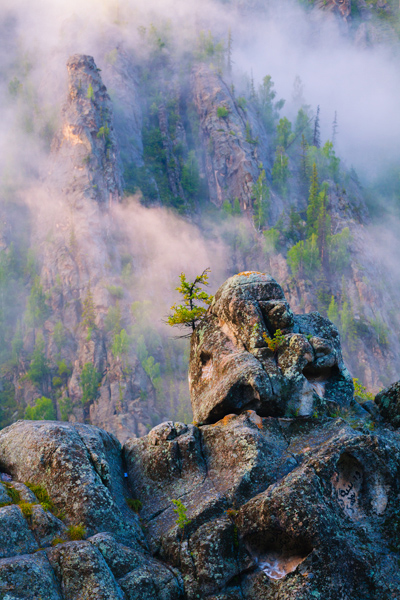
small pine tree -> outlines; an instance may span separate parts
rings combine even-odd
[[[45,343],[43,338],[40,334],[37,339],[36,342],[34,351],[33,351],[31,363],[27,374],[28,378],[34,383],[38,384],[42,384],[44,379],[49,373],[48,362],[45,355]]]
[[[12,357],[14,362],[17,363],[21,355],[23,348],[23,339],[21,331],[20,324],[18,323],[14,336],[11,343],[12,349]]]
[[[332,295],[330,303],[328,309],[327,314],[328,318],[331,321],[336,325],[338,325],[340,321],[339,316],[339,312],[337,304],[333,295]]]
[[[200,301],[207,305],[211,304],[213,297],[199,287],[203,285],[208,285],[208,274],[211,269],[205,269],[201,275],[197,277],[193,282],[188,282],[183,271],[180,276],[181,285],[175,289],[182,294],[184,303],[179,305],[175,304],[171,307],[173,314],[167,317],[167,323],[171,326],[176,326],[191,327],[193,332],[197,325],[205,315],[208,309],[203,306],[196,305],[195,301]]]
[[[313,163],[312,169],[310,189],[308,202],[307,215],[307,236],[314,230],[315,225],[318,215],[319,211],[318,200],[319,189],[318,174],[317,170],[316,163]]]
[[[279,191],[282,195],[286,195],[287,189],[287,181],[289,177],[289,160],[282,146],[278,146],[277,151],[276,149],[275,159],[272,170],[272,179],[275,186]]]
[[[95,321],[96,313],[90,283],[89,284],[86,296],[83,302],[83,308],[81,321],[83,326],[88,329],[92,329],[95,328]]]
[[[306,186],[308,182],[309,178],[309,171],[307,161],[307,155],[308,145],[304,134],[302,134],[301,142],[300,163],[300,179],[302,184]]]
[[[232,214],[233,216],[237,216],[241,215],[241,208],[239,198],[235,197],[234,201]]]
[[[36,276],[33,283],[27,303],[27,307],[26,320],[28,325],[34,328],[40,327],[49,315],[49,308],[46,303],[46,297],[41,284],[39,276]]]
[[[320,112],[320,106],[318,105],[315,119],[314,124],[313,145],[318,148],[320,147],[320,116],[319,118]]]
[[[101,381],[101,373],[98,372],[92,363],[87,363],[83,366],[80,378],[80,384],[82,391],[82,404],[95,400],[97,396],[98,390],[99,385]]]
[[[177,517],[176,524],[177,524],[179,528],[184,529],[185,525],[189,524],[191,521],[188,519],[187,514],[187,508],[183,505],[182,501],[178,499],[179,500],[171,500],[175,507],[173,510],[177,515]]]
[[[253,216],[255,227],[260,231],[265,224],[267,217],[268,203],[269,195],[269,191],[267,186],[265,182],[266,177],[264,168],[260,174],[256,182],[253,187],[253,195],[254,199],[253,210]]]

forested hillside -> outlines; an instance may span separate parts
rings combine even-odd
[[[53,12],[45,2],[36,15],[38,31],[28,30],[25,11],[11,3],[0,13],[0,27],[5,50],[0,63],[0,96],[3,112],[0,200],[0,427],[19,419],[42,418],[89,422],[114,433],[121,439],[144,435],[153,425],[168,419],[192,421],[187,381],[188,341],[165,324],[183,270],[191,280],[209,266],[211,274],[210,294],[229,276],[247,269],[270,273],[280,282],[295,313],[318,311],[337,324],[350,372],[373,392],[397,379],[400,365],[399,275],[396,263],[399,241],[396,230],[400,200],[399,154],[395,139],[400,130],[398,116],[392,109],[397,99],[400,22],[399,4],[385,0],[289,3],[279,9],[254,3],[210,4],[206,7],[177,5],[175,12],[153,4],[146,11],[129,2],[102,3],[95,17],[90,3],[63,10],[49,31],[45,16]],[[297,57],[295,77],[289,60],[304,43],[310,49],[303,62]],[[347,60],[365,73],[352,89]],[[267,42],[259,32],[259,25],[283,33]],[[358,92],[375,73],[382,73],[363,96]],[[353,126],[359,115],[364,115],[358,145]],[[287,46],[293,27],[303,40]],[[375,100],[382,108],[377,115],[380,131],[373,125]],[[320,53],[319,70],[309,60]],[[252,53],[264,43],[266,55]],[[350,105],[341,122],[340,106]],[[289,92],[286,99],[276,80]]]

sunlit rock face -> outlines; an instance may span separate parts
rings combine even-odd
[[[123,288],[121,253],[124,249],[120,224],[114,210],[122,195],[122,180],[119,162],[119,151],[114,128],[114,113],[111,99],[103,82],[100,70],[91,56],[74,54],[67,61],[68,91],[61,115],[60,126],[54,139],[49,159],[49,171],[43,185],[49,191],[41,206],[36,207],[34,219],[35,241],[41,249],[42,256],[41,281],[53,313],[44,326],[47,359],[55,366],[61,358],[70,366],[70,373],[57,393],[63,398],[57,405],[57,418],[63,418],[60,407],[64,401],[69,406],[67,418],[73,421],[85,421],[105,428],[124,440],[133,435],[145,435],[151,422],[151,414],[156,414],[154,388],[132,349],[124,365],[111,351],[113,337],[105,326],[107,316],[117,303],[127,328],[131,322],[130,297],[126,294],[118,300],[110,293],[111,289]],[[81,376],[84,364],[93,364],[101,380],[96,397],[86,404],[82,403]],[[92,296],[95,322],[90,333],[82,321],[84,304],[89,292]],[[61,356],[54,342],[54,331],[57,326],[62,328],[64,339]],[[128,79],[126,93],[133,94],[133,81]],[[33,391],[31,403],[40,395],[38,390]],[[133,133],[131,121],[126,134]],[[129,76],[126,70],[119,77]]]
[[[343,362],[338,331],[332,323],[317,312],[306,315],[293,315],[280,286],[271,276],[262,273],[245,272],[228,279],[219,289],[207,315],[192,337],[189,379],[194,419],[198,423],[212,423],[230,412],[239,413],[243,410],[252,409],[262,416],[302,416],[325,413],[333,408],[350,406],[353,394],[353,387],[351,378]]]
[[[100,72],[91,56],[77,54],[70,57],[67,63],[68,77],[68,96],[62,114],[62,128],[55,137],[52,146],[53,168],[57,186],[68,198],[73,205],[81,196],[90,198],[107,207],[118,200],[122,193],[121,175],[118,164],[118,153],[113,122],[113,110],[110,98],[100,76]]]

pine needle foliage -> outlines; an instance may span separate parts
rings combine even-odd
[[[208,285],[208,274],[210,270],[207,268],[192,282],[187,281],[186,275],[182,272],[180,276],[181,285],[175,289],[183,296],[183,304],[175,304],[170,308],[173,312],[167,319],[167,323],[171,326],[176,326],[189,327],[194,331],[199,322],[203,319],[207,311],[206,307],[196,304],[197,300],[209,306],[213,300],[213,296],[206,293],[201,286]]]
[[[184,529],[185,525],[187,525],[192,521],[188,519],[187,514],[187,509],[182,502],[178,499],[179,500],[173,499],[172,502],[175,507],[173,510],[177,515],[176,524],[177,524],[179,528]]]

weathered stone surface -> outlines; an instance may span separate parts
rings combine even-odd
[[[95,598],[99,600],[124,600],[124,596],[113,575],[99,551],[89,542],[80,542],[61,543],[53,549],[47,552],[48,558],[54,570],[64,597],[73,600],[91,600]]]
[[[65,538],[67,528],[65,524],[48,510],[44,510],[41,505],[34,505],[32,508],[32,515],[29,519],[29,524],[38,543],[39,547],[43,548],[49,546],[55,538]]]
[[[15,480],[26,481],[44,486],[58,509],[63,510],[70,523],[75,524],[83,523],[89,535],[102,531],[110,531],[123,539],[128,538],[132,542],[143,543],[142,535],[137,518],[126,504],[125,498],[130,496],[124,480],[119,442],[113,436],[98,429],[80,424],[74,425],[54,422],[29,422],[19,421],[0,432],[0,462],[3,468],[10,472]]]
[[[62,600],[63,597],[60,592],[54,573],[44,552],[40,552],[33,555],[27,555],[0,560],[0,592],[2,600]]]
[[[397,382],[384,389],[377,394],[375,398],[375,402],[378,407],[380,413],[385,420],[390,422],[396,428],[400,426],[400,382]]]
[[[194,419],[198,423],[214,422],[230,412],[239,412],[245,409],[255,409],[261,416],[306,415],[326,412],[328,405],[348,406],[352,397],[353,389],[351,378],[343,362],[337,329],[329,320],[316,313],[294,316],[285,300],[282,289],[272,277],[261,273],[247,272],[232,277],[220,287],[205,318],[200,324],[192,337],[189,379]],[[280,330],[284,336],[273,351],[268,346],[268,342]]]
[[[38,545],[19,507],[15,505],[0,507],[0,558],[5,558],[21,554],[32,553],[38,549]]]

